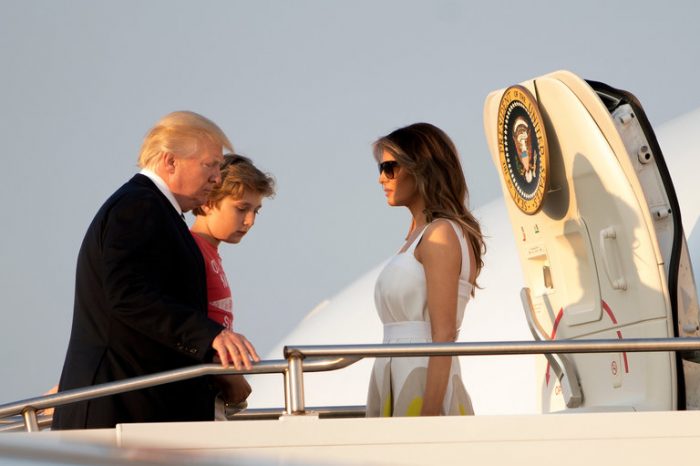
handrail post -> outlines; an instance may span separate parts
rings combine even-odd
[[[285,374],[285,385],[286,405],[285,409],[287,415],[297,415],[304,414],[305,409],[304,402],[303,368],[302,355],[296,352],[288,355],[288,368]]]
[[[284,393],[285,409],[284,411],[286,415],[292,414],[291,407],[291,403],[290,380],[290,372],[288,367],[283,371],[284,383]]]
[[[22,412],[22,416],[24,420],[25,426],[27,432],[36,432],[40,431],[38,424],[37,417],[35,408],[30,407],[26,407]]]
[[[255,364],[251,370],[236,373],[283,373],[285,388],[285,415],[306,415],[304,395],[303,372],[318,372],[346,367],[366,357],[467,356],[527,354],[610,353],[621,352],[700,352],[700,337],[695,337],[679,338],[650,338],[583,340],[477,342],[441,343],[368,344],[362,345],[290,346],[284,348],[285,360],[262,361]],[[183,380],[225,372],[218,364],[202,364],[119,381],[114,381],[88,387],[71,389],[61,393],[36,397],[0,405],[0,419],[10,416],[21,415],[23,419],[13,424],[13,428],[22,425],[30,432],[40,430],[36,412],[45,409]],[[6,427],[0,427],[0,431],[6,431]]]

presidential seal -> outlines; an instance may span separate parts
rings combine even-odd
[[[542,120],[536,100],[525,87],[516,85],[507,88],[501,99],[498,114],[498,143],[501,171],[510,195],[518,207],[527,214],[532,215],[540,209],[547,188],[548,176],[548,149],[546,136]]]

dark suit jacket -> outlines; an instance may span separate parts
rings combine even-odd
[[[110,197],[100,209],[88,229],[78,255],[73,322],[69,344],[59,387],[61,391],[198,364],[212,360],[211,342],[223,328],[207,318],[205,271],[202,256],[185,223],[174,208],[148,177],[137,174]],[[214,395],[208,379],[200,378],[59,407],[55,412],[52,429],[113,427],[117,423],[140,422],[213,420]]]

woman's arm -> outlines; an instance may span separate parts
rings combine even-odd
[[[425,233],[420,244],[416,249],[416,259],[422,263],[425,271],[427,287],[427,300],[433,342],[454,342],[457,336],[457,313],[459,278],[461,266],[461,256],[460,243],[452,226],[446,221],[436,221]],[[440,414],[451,368],[452,356],[429,357],[426,385],[421,415],[427,416]]]

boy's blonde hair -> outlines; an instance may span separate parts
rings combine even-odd
[[[273,197],[275,193],[275,182],[272,176],[259,170],[249,158],[240,155],[232,154],[228,154],[224,156],[224,162],[221,168],[221,183],[215,187],[210,194],[206,204],[209,207],[218,207],[223,199],[227,197],[232,197],[236,199],[241,198],[246,190],[259,193],[264,197]],[[198,207],[193,210],[193,214],[201,216],[206,215],[201,207]]]

